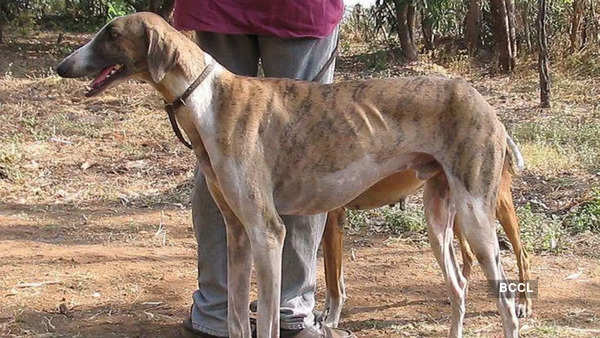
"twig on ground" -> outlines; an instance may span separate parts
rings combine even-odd
[[[61,139],[53,137],[49,139],[50,141],[60,143],[72,145],[73,143],[73,142],[66,140]]]
[[[14,286],[18,288],[37,287],[46,285],[59,284],[63,282],[61,281],[55,280],[57,281],[46,281],[40,282],[22,283],[16,285]]]

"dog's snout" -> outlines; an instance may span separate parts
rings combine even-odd
[[[64,59],[57,65],[55,69],[59,76],[67,78],[75,78],[85,76],[91,71],[96,69],[93,69],[93,63],[91,62],[90,43],[89,43],[76,50]]]
[[[71,62],[67,59],[65,59],[59,63],[55,68],[55,70],[60,77],[66,77],[64,78],[72,77],[71,72],[73,62]]]

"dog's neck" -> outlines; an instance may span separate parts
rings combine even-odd
[[[202,92],[210,96],[213,80],[220,74],[227,71],[220,65],[208,54],[202,51],[195,43],[185,36],[177,32],[176,34],[169,34],[165,35],[165,40],[170,40],[169,44],[171,48],[175,48],[176,60],[163,79],[158,83],[153,83],[153,85],[163,96],[167,102],[171,102],[178,98],[184,93],[203,71],[207,65],[212,64],[212,70],[193,93]]]
[[[235,76],[223,67],[208,54],[204,52],[192,41],[182,35],[173,38],[180,41],[172,41],[171,46],[178,49],[176,61],[160,83],[153,83],[154,87],[161,93],[167,102],[172,102],[181,96],[203,72],[207,65],[212,64],[212,69],[202,81],[191,93],[185,101],[186,105],[179,108],[176,115],[179,124],[185,132],[194,149],[195,153],[202,162],[201,157],[206,155],[204,142],[212,143],[209,139],[214,129],[218,96],[220,92],[219,88],[234,78]]]

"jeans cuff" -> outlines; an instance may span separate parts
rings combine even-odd
[[[282,322],[280,323],[280,327],[281,329],[290,330],[301,330],[305,328],[305,324],[303,323],[286,323]]]
[[[228,337],[228,331],[222,331],[213,329],[196,323],[192,321],[192,325],[193,329],[209,334],[214,336],[223,337]]]

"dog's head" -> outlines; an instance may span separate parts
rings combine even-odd
[[[161,82],[165,75],[174,64],[177,57],[176,52],[170,45],[166,36],[175,32],[161,17],[155,14],[142,12],[117,18],[107,24],[86,44],[61,61],[56,70],[61,77],[76,78],[88,76],[96,76],[85,96],[93,96],[133,76],[140,79],[157,83]]]

